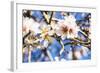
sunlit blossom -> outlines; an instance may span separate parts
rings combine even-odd
[[[79,29],[76,23],[74,18],[72,16],[68,16],[65,20],[66,21],[60,21],[58,22],[58,26],[56,30],[57,35],[61,36],[62,40],[63,39],[67,38],[65,37],[69,38],[73,38],[78,36],[78,33]],[[71,20],[72,20],[72,21],[71,22]]]
[[[51,42],[52,40],[51,34],[52,36],[54,32],[55,31],[51,30],[51,26],[47,25],[42,25],[41,30],[41,35],[40,35],[43,39],[48,41]]]
[[[27,33],[29,32],[29,30],[34,32],[34,34],[40,33],[40,29],[39,28],[41,24],[35,21],[31,18],[25,17],[23,17],[23,31]]]

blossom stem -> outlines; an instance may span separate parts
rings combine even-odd
[[[50,60],[53,61],[54,61],[54,60],[51,55],[49,51],[47,49],[47,54]]]
[[[64,50],[64,45],[62,41],[60,39],[60,43],[62,46],[60,53],[60,56]]]

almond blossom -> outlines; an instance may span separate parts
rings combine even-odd
[[[34,32],[34,34],[40,33],[40,29],[39,28],[41,24],[35,21],[31,18],[25,17],[23,17],[23,26],[22,31],[23,29],[23,34],[30,32],[29,31],[29,30],[33,32]]]
[[[65,19],[66,20],[62,20],[57,23],[58,27],[56,29],[56,33],[59,37],[60,35],[62,39],[69,38],[74,38],[78,36],[78,33],[79,29],[75,21],[75,19],[71,14],[70,16],[66,16]]]

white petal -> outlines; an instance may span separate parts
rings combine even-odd
[[[65,40],[67,36],[68,35],[63,35],[61,36],[62,40]]]
[[[53,35],[54,33],[54,31],[52,30],[48,32],[49,35]]]
[[[43,46],[46,47],[48,47],[49,42],[46,40],[44,40]]]
[[[82,47],[83,55],[86,56],[88,55],[89,49],[83,46]]]
[[[40,24],[36,22],[35,22],[31,25],[30,29],[36,33],[36,34],[39,33],[40,33],[40,28],[39,30]]]
[[[81,55],[80,51],[75,51],[75,56],[77,59],[81,59],[82,55]]]

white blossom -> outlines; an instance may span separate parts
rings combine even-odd
[[[23,17],[23,28],[26,28],[26,32],[25,30],[26,33],[30,31],[29,30],[33,31],[35,34],[40,33],[40,28],[39,30],[40,25],[41,24],[35,21],[31,18],[25,17]]]
[[[62,20],[58,22],[56,30],[56,33],[59,37],[60,35],[62,39],[65,39],[66,37],[69,38],[73,38],[78,36],[78,33],[79,29],[75,21],[76,21],[74,17],[71,15],[70,16],[66,16],[65,19],[66,20]]]

